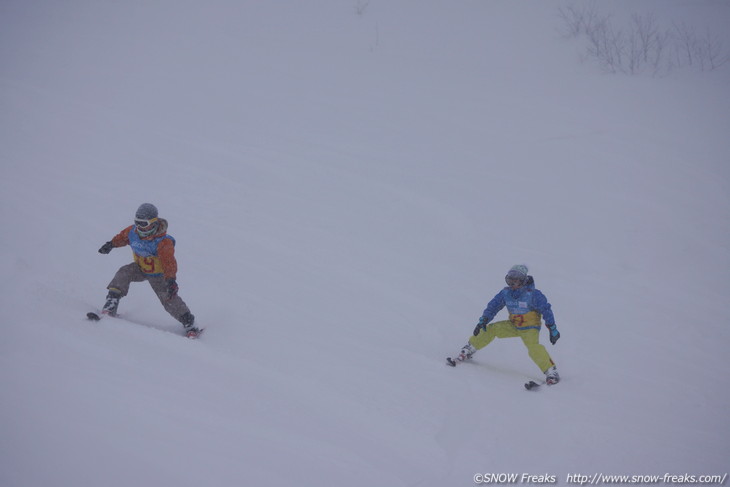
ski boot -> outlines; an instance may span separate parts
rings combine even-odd
[[[106,298],[106,302],[102,309],[102,314],[108,315],[113,317],[116,316],[120,298],[121,298],[121,292],[115,289],[109,289],[109,291]]]
[[[555,366],[552,366],[545,372],[546,376],[546,384],[549,385],[554,385],[560,382],[560,377],[557,370]]]
[[[471,359],[476,350],[470,343],[467,343],[461,350],[459,354],[457,355],[456,360],[460,362],[466,361]]]
[[[195,316],[189,312],[187,312],[178,319],[184,325],[186,337],[193,339],[198,338],[202,332],[202,329],[195,327],[194,324]]]
[[[470,343],[467,343],[461,350],[455,359],[448,356],[446,360],[448,365],[454,367],[459,363],[471,359],[476,350]]]

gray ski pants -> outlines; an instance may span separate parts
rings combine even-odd
[[[166,282],[163,276],[159,275],[150,275],[143,273],[138,264],[134,262],[119,268],[119,269],[106,289],[118,291],[122,298],[128,294],[130,284],[133,282],[141,282],[147,280],[166,311],[179,322],[181,317],[190,311],[184,301],[177,295],[170,299],[168,297]]]

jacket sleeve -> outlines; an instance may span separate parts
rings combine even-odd
[[[164,279],[176,279],[177,268],[177,264],[174,252],[174,244],[173,240],[169,238],[164,238],[158,245],[157,250],[162,266]]]
[[[551,306],[546,297],[541,291],[535,289],[534,294],[534,298],[533,305],[536,311],[542,315],[546,325],[555,325],[555,319],[552,311]]]
[[[501,290],[488,304],[486,309],[484,310],[483,315],[487,320],[487,322],[492,321],[499,311],[503,309],[505,305],[505,301]]]
[[[123,230],[118,234],[112,238],[111,242],[112,242],[113,247],[117,248],[118,247],[123,247],[129,244],[129,233],[133,227],[131,225]]]

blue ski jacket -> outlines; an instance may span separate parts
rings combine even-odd
[[[483,313],[487,323],[491,322],[500,310],[507,306],[510,321],[519,329],[540,329],[542,317],[548,326],[555,325],[555,319],[550,304],[544,294],[534,287],[534,283],[531,279],[527,284],[518,289],[513,290],[508,287],[503,288],[488,304]]]

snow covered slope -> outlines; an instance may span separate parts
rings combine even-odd
[[[569,473],[722,475],[727,472],[730,396],[725,315],[730,263],[730,107],[728,66],[713,72],[678,71],[665,78],[611,76],[580,60],[578,43],[560,37],[559,2],[407,1],[156,2],[14,1],[0,2],[0,324],[0,484],[7,487],[317,485],[384,486],[469,486],[478,472],[550,474],[563,485]],[[84,312],[102,305],[108,280],[131,258],[128,248],[100,256],[96,249],[127,225],[141,202],[156,203],[177,241],[180,293],[207,331],[199,342],[185,339],[145,284],[136,284],[119,309],[130,320],[83,321]],[[553,305],[562,339],[549,349],[564,379],[557,387],[528,394],[521,383],[541,375],[517,340],[498,340],[461,368],[448,368],[443,359],[461,348],[510,265],[525,262]],[[615,15],[629,15],[633,9],[716,29],[730,19],[727,2],[612,2]]]

